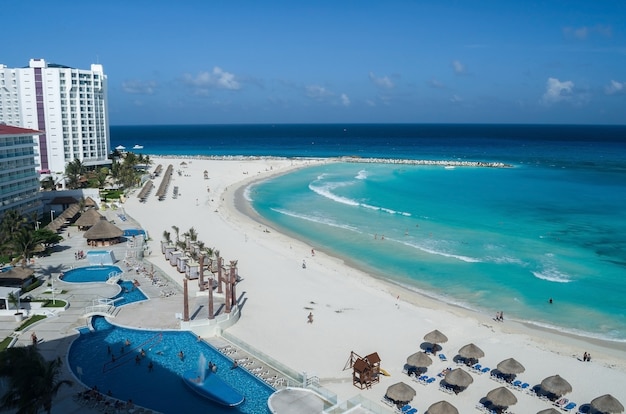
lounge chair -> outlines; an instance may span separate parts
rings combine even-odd
[[[489,372],[491,369],[487,367],[483,367],[480,371],[481,375],[482,374]]]
[[[566,398],[562,398],[554,402],[553,405],[557,406],[557,407],[561,408],[565,406],[569,403],[569,400]]]
[[[401,411],[402,413],[406,413],[407,412],[413,408],[411,405],[407,404],[403,406],[402,405]]]
[[[413,407],[414,408],[412,408],[404,413],[405,414],[416,414],[418,413],[418,409]]]
[[[577,404],[573,402],[569,402],[568,404],[563,407],[562,406],[562,410],[569,412],[577,406]]]
[[[477,372],[479,372],[482,368],[483,367],[479,364],[476,364],[472,366],[471,365],[470,370]]]
[[[441,353],[438,355],[440,360],[443,361],[447,361],[447,359],[445,355],[446,354]]]
[[[392,407],[394,406],[394,402],[392,401],[385,395],[381,400],[384,404],[389,406]]]

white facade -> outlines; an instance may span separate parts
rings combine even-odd
[[[78,159],[86,166],[110,164],[108,157],[110,150],[109,124],[107,102],[107,79],[101,64],[92,64],[90,70],[77,69],[48,63],[42,59],[31,59],[28,68],[9,68],[5,65],[0,64],[0,122],[45,132],[37,138],[36,162],[41,173],[63,173],[68,162]]]
[[[42,206],[39,194],[39,176],[36,170],[34,151],[35,146],[34,139],[41,132],[7,125],[0,123],[0,218],[6,211],[14,209],[27,216],[34,211],[41,215]]]

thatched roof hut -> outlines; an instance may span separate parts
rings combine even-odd
[[[22,286],[26,284],[33,276],[35,270],[25,267],[17,266],[5,271],[0,272],[0,286]]]
[[[75,223],[81,230],[85,230],[93,226],[99,222],[103,217],[96,209],[90,208],[81,214],[81,216],[77,219]]]
[[[113,224],[108,221],[104,216],[99,221],[82,235],[87,239],[89,246],[106,246],[119,243],[120,239],[123,235],[123,231]]]

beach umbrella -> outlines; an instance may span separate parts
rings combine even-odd
[[[455,369],[450,371],[444,376],[444,381],[448,384],[459,387],[464,388],[468,387],[473,381],[473,377],[469,373],[464,370],[460,368]]]
[[[601,412],[606,413],[614,414],[615,413],[620,413],[624,412],[624,407],[616,398],[609,394],[605,394],[605,395],[598,397],[591,401],[591,406],[595,409]]]
[[[558,396],[561,396],[572,391],[572,386],[566,381],[559,374],[545,378],[540,384],[542,389]]]
[[[432,364],[432,360],[431,359],[426,353],[422,352],[416,352],[408,357],[407,360],[407,365],[408,365],[416,367],[427,367],[431,365]]]
[[[507,407],[516,403],[517,403],[517,399],[514,394],[505,387],[500,387],[490,391],[487,395],[486,398],[490,401],[495,405],[501,407]]]
[[[508,374],[507,375],[523,373],[525,371],[525,367],[520,363],[513,358],[509,358],[500,362],[497,366],[497,370],[504,374]]]
[[[387,398],[399,403],[407,403],[411,401],[416,395],[416,391],[412,387],[408,385],[403,382],[399,382],[388,387],[386,394]]]
[[[472,343],[470,343],[460,348],[458,352],[461,357],[468,359],[478,359],[484,357],[484,353],[479,347]]]
[[[452,405],[448,402],[444,400],[433,404],[427,409],[426,414],[459,414],[459,411]]]
[[[433,331],[426,334],[423,339],[428,342],[433,344],[437,344],[444,343],[448,341],[448,339],[444,334],[437,330],[433,330]]]
[[[553,408],[547,408],[549,409],[545,409],[537,413],[538,414],[561,414],[559,411]]]

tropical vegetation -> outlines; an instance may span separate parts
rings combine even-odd
[[[62,362],[60,356],[48,362],[34,346],[26,347],[15,347],[4,349],[0,354],[0,377],[5,379],[5,392],[0,399],[0,408],[6,410],[13,410],[18,414],[35,414],[43,409],[46,413],[51,414],[53,400],[63,385],[73,386],[72,380],[60,379]]]
[[[21,261],[23,267],[26,265],[35,252],[47,249],[58,243],[62,240],[62,236],[51,230],[46,228],[35,229],[35,225],[36,217],[29,218],[21,215],[17,210],[8,210],[2,217],[0,221],[0,261],[5,262],[14,262]]]

